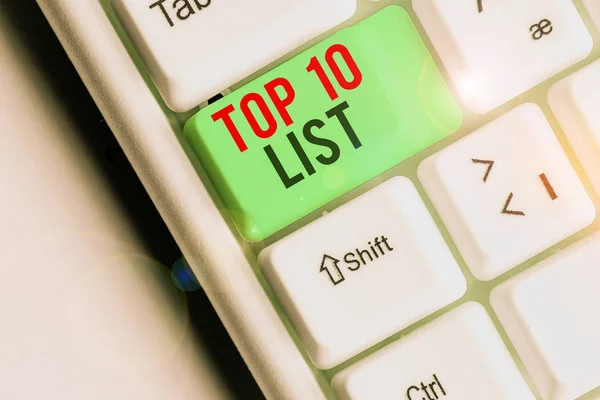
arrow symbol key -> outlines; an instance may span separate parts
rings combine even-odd
[[[525,216],[525,213],[521,211],[515,210],[509,210],[509,207],[512,200],[514,196],[515,195],[511,192],[508,197],[502,211],[502,214],[506,214],[520,216]]]
[[[345,278],[340,269],[338,265],[340,260],[326,254],[323,257],[319,272],[327,272],[330,279],[334,286],[335,286],[344,281]]]
[[[490,160],[475,159],[471,159],[474,164],[484,164],[488,166],[485,174],[483,178],[483,182],[486,183],[493,167],[494,165],[494,161]]]

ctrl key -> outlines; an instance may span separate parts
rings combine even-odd
[[[511,357],[484,308],[477,303],[469,302],[452,311],[336,375],[331,384],[340,400],[402,399],[411,400],[531,400],[535,399]]]

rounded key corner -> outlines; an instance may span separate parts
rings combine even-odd
[[[504,272],[499,273],[497,272],[492,272],[492,271],[484,273],[480,271],[476,270],[470,269],[471,272],[476,279],[481,282],[489,282],[502,275]],[[513,268],[509,268],[506,272],[511,270]]]
[[[430,1],[424,0],[410,0],[410,5],[416,14],[419,21],[423,21],[422,20],[424,16],[426,12],[427,13],[429,17],[434,16],[434,14],[429,15],[430,8],[431,6]],[[429,36],[429,32],[428,34],[425,36]]]
[[[332,379],[330,385],[333,391],[337,397],[343,400],[351,399],[352,397],[349,389],[352,385],[352,380],[354,376],[352,373],[352,367],[349,367],[335,374]]]
[[[476,265],[467,263],[469,270],[478,281],[483,282],[489,282],[511,270],[515,268],[518,265],[508,266],[502,266],[502,267],[491,265],[491,257],[488,255],[482,255],[480,260]]]
[[[526,276],[516,275],[522,280],[516,281],[514,277],[509,280],[498,285],[491,290],[489,294],[489,298],[490,304],[495,311],[507,304],[515,304],[514,298],[516,294],[519,283],[523,281],[522,279],[527,277]]]
[[[537,117],[541,120],[548,124],[548,121],[546,115],[539,104],[534,102],[529,101],[520,105],[516,108],[522,115],[523,119],[531,119],[533,115],[533,117]]]
[[[256,243],[261,241],[267,238],[270,234],[263,232],[251,219],[244,215],[230,211],[229,213],[239,233],[242,237],[245,240],[252,243]]]
[[[259,231],[255,226],[246,226],[244,227],[238,227],[238,230],[243,239],[251,243],[257,243],[266,239],[269,235],[264,234]]]
[[[166,94],[162,94],[162,98],[166,105],[168,109],[175,113],[184,113],[192,110],[200,103],[192,102],[180,101],[174,96]]]
[[[411,17],[406,8],[400,5],[396,4],[390,4],[379,11],[374,15],[382,15],[386,14],[393,15],[398,18],[402,18],[410,21],[414,25]]]
[[[189,139],[197,133],[195,124],[199,114],[195,114],[195,115],[188,119],[185,123],[183,127],[183,131],[184,135],[187,139]]]
[[[285,256],[285,250],[281,251],[282,249],[278,246],[272,244],[272,245],[266,247],[258,253],[257,261],[260,269],[267,278],[268,281],[271,281],[271,277],[279,274],[277,266],[279,265],[277,261],[282,255]]]
[[[529,102],[522,103],[514,109],[523,110],[522,112],[527,112],[528,109],[530,113],[531,112],[542,112],[543,115],[543,113],[540,106],[536,103],[531,101],[527,101]]]
[[[384,8],[384,10],[387,9],[391,9],[396,11],[394,12],[398,12],[400,13],[404,16],[410,17],[410,15],[406,9],[406,8],[400,5],[396,4],[390,4],[390,5]]]
[[[320,370],[325,371],[332,369],[344,362],[350,358],[350,356],[345,356],[340,353],[336,355],[337,351],[327,351],[328,346],[324,344],[320,344],[315,340],[314,336],[312,339],[316,341],[311,345],[305,345],[308,354],[310,359],[314,366]]]
[[[434,168],[434,164],[437,157],[438,153],[436,153],[424,159],[420,162],[417,168],[417,176],[418,180],[421,184],[425,185],[425,181],[427,181],[432,168]]]
[[[368,345],[355,343],[351,346],[337,335],[332,335],[331,332],[327,332],[320,328],[301,328],[302,322],[297,321],[292,323],[300,337],[307,355],[313,365],[318,369],[322,371],[328,371],[340,365],[361,352],[377,342]],[[300,326],[295,324],[300,323]]]
[[[548,90],[546,95],[546,99],[552,111],[556,114],[557,104],[566,99],[569,99],[570,95],[570,90],[568,87],[568,82],[571,77],[567,77],[553,84]]]
[[[271,266],[271,264],[270,259],[271,261],[273,247],[269,246],[260,251],[257,258],[258,264],[263,271]]]
[[[410,188],[415,189],[415,183],[409,178],[405,176],[401,175],[397,175],[390,178],[381,184],[380,186],[389,187],[398,186]]]
[[[587,191],[584,191],[587,199],[588,205],[586,208],[586,213],[583,217],[583,227],[580,229],[584,229],[590,226],[596,222],[598,211],[594,203],[587,193]]]
[[[455,108],[456,126],[448,129],[450,135],[455,133],[462,129],[464,124],[465,118],[463,110],[457,99],[457,97],[452,91],[446,81],[450,95],[454,102]]]
[[[469,110],[478,115],[484,115],[502,106],[505,102],[495,102],[491,101],[487,102],[480,99],[467,99],[463,96],[459,96]]]
[[[176,113],[184,113],[192,110],[204,101],[201,95],[194,93],[193,94],[187,93],[187,86],[181,86],[173,82],[169,84],[167,83],[156,82],[155,84],[159,91],[164,102],[168,109]]]
[[[453,301],[458,301],[466,295],[468,288],[468,283],[466,277],[460,268],[456,260],[452,257],[454,262],[454,266],[457,270],[457,274],[456,274],[455,278],[457,282],[456,289],[456,293],[455,297]]]
[[[459,306],[459,307],[464,310],[468,313],[471,314],[475,314],[488,316],[488,313],[483,304],[478,301],[474,300],[470,300]]]
[[[432,202],[434,201],[432,194],[433,191],[443,187],[443,183],[438,177],[442,175],[443,169],[443,164],[440,160],[444,153],[438,152],[421,161],[417,168],[417,178]],[[440,212],[441,207],[434,203],[434,207]]]
[[[344,369],[333,376],[331,380],[330,385],[336,395],[343,398],[348,397],[345,388],[347,386],[349,378],[348,369]]]
[[[353,0],[349,1],[345,0],[340,1],[342,2],[338,1],[338,7],[343,9],[345,12],[342,17],[344,22],[354,16],[358,8],[358,0]]]
[[[594,40],[589,31],[588,29],[587,34],[585,40],[585,45],[588,47],[583,48],[582,46],[581,59],[581,60],[586,59],[592,54],[594,47]]]

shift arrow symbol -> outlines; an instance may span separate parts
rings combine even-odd
[[[508,208],[514,196],[515,195],[511,192],[508,197],[502,211],[503,214],[515,215],[520,216],[525,216],[525,213],[521,211],[509,210]]]
[[[494,165],[494,161],[490,160],[472,159],[473,164],[484,164],[488,166],[485,174],[483,178],[483,182],[486,183],[490,174],[491,171]]]
[[[337,285],[345,280],[345,278],[337,264],[341,261],[340,260],[326,254],[325,254],[322,261],[319,272],[327,272],[328,275],[331,281],[334,285]]]

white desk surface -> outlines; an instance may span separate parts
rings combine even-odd
[[[122,400],[223,399],[230,398],[199,345],[190,335],[185,302],[169,283],[168,270],[145,256],[145,252],[101,177],[86,157],[72,125],[53,99],[53,94],[19,42],[5,16],[0,13],[0,194],[0,400],[50,399]]]

